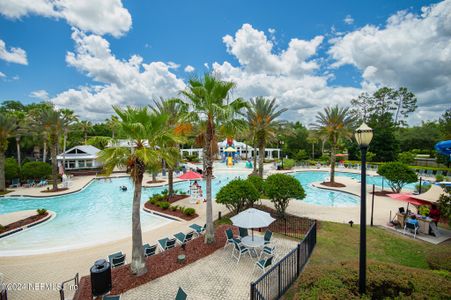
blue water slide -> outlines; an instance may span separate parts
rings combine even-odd
[[[451,158],[451,140],[445,140],[447,141],[442,141],[436,144],[435,146],[435,150],[441,154],[450,156],[450,160]]]

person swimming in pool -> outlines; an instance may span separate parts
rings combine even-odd
[[[119,187],[121,188],[120,189],[123,191],[127,191],[127,187],[123,185]]]

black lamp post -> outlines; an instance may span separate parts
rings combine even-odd
[[[280,152],[281,156],[281,165],[282,171],[284,166],[283,163],[283,154],[282,147],[284,143],[284,141],[279,141]]]
[[[360,148],[361,152],[361,194],[360,229],[360,242],[359,265],[359,294],[365,294],[366,288],[366,158],[367,150],[373,136],[373,130],[364,123],[360,127],[356,129],[355,134],[355,138]]]

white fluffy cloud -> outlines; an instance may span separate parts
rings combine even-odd
[[[187,65],[184,69],[185,72],[189,73],[195,71],[195,68],[193,66],[189,65]]]
[[[6,76],[7,75],[2,72],[0,72],[0,78],[5,78]]]
[[[343,20],[345,24],[350,25],[352,25],[354,22],[354,20],[351,15],[347,15],[344,19],[345,20]]]
[[[36,98],[45,101],[47,101],[49,98],[48,92],[45,90],[38,90],[31,92],[29,96],[33,98]]]
[[[425,119],[432,118],[437,118],[438,114],[450,106],[451,84],[451,0],[447,0],[437,4],[422,8],[422,15],[416,15],[402,10],[389,18],[384,28],[368,25],[334,40],[329,53],[335,61],[334,66],[337,67],[348,64],[353,65],[361,70],[363,78],[369,85],[385,85],[395,87],[404,86],[416,93],[419,101],[419,109],[417,114],[412,120],[419,118]]]
[[[18,48],[12,47],[8,50],[4,41],[0,39],[0,59],[4,60],[8,62],[26,65],[28,64],[27,57],[25,50]]]
[[[329,75],[318,74],[319,62],[313,58],[323,40],[323,36],[318,36],[309,41],[294,38],[289,43],[287,49],[278,54],[273,53],[273,44],[267,37],[263,31],[258,31],[248,24],[244,24],[236,33],[234,37],[228,35],[223,38],[229,53],[235,56],[241,66],[234,66],[227,61],[221,64],[213,63],[213,71],[224,79],[234,81],[237,85],[235,92],[237,96],[248,98],[258,96],[273,97],[277,98],[281,106],[290,109],[283,115],[283,119],[298,120],[307,124],[313,121],[314,115],[317,111],[328,105],[341,104],[345,105],[351,99],[359,94],[360,89],[349,87],[333,87],[328,84]]]
[[[185,88],[185,83],[170,71],[179,66],[173,63],[153,62],[147,64],[143,62],[143,58],[137,55],[133,55],[127,60],[119,59],[112,54],[108,41],[97,35],[88,35],[74,28],[72,38],[76,45],[74,52],[67,53],[66,58],[67,63],[99,83],[94,85],[80,87],[76,89],[70,89],[59,94],[51,100],[57,105],[74,109],[80,116],[93,120],[101,120],[109,116],[112,112],[111,105],[148,105],[151,100],[160,96],[167,97],[176,95],[180,90]]]
[[[12,19],[16,19],[28,15],[40,15],[40,16],[65,19],[69,24],[82,30],[91,32],[102,35],[109,34],[118,37],[125,33],[130,29],[132,22],[131,16],[128,11],[123,6],[121,0],[48,0],[0,0],[0,14]]]

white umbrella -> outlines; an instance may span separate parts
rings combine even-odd
[[[268,227],[271,223],[275,221],[275,219],[271,217],[272,216],[268,213],[254,208],[250,208],[242,212],[231,218],[233,225],[244,228],[252,228],[250,229],[257,228]],[[252,241],[253,239],[253,230],[252,232]]]

